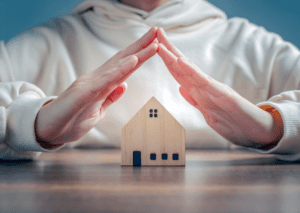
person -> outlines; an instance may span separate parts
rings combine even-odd
[[[299,159],[300,117],[300,52],[292,43],[283,41],[279,35],[268,32],[262,27],[257,26],[242,18],[234,18],[228,19],[225,13],[205,0],[145,0],[141,1],[127,0],[85,0],[75,7],[71,14],[56,18],[26,31],[7,42],[0,42],[0,101],[0,159],[34,159],[42,152],[52,152],[64,147],[88,147],[93,148],[120,147],[121,129],[151,97],[155,96],[186,130],[186,148],[231,148],[244,147],[268,154],[273,154],[281,159],[293,161]]]

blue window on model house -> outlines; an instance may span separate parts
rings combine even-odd
[[[173,155],[173,160],[178,160],[179,158],[179,154],[175,153]]]
[[[175,160],[179,160],[179,154],[177,153],[175,153],[172,155],[172,159]],[[156,153],[151,153],[150,156],[150,160],[156,160]],[[162,156],[162,160],[167,160],[168,156],[168,154],[167,153],[163,153]]]
[[[156,154],[155,153],[151,153],[150,156],[151,161],[152,160],[156,160]]]
[[[153,111],[154,113],[154,117],[158,117],[157,112],[158,114],[158,110],[156,109],[152,110],[154,109],[150,109],[149,112],[151,113],[149,115],[152,119],[153,115]]]

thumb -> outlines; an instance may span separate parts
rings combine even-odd
[[[193,98],[190,94],[185,88],[181,86],[179,89],[180,93],[184,98],[187,102],[196,107],[198,104]]]
[[[125,92],[127,88],[127,84],[128,83],[124,82],[121,84],[114,90],[110,93],[102,104],[102,105],[101,109],[102,107],[103,112],[106,112],[107,108],[113,103],[117,101]]]

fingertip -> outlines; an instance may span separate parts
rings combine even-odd
[[[163,50],[164,52],[166,49],[166,47],[161,43],[159,43],[158,46],[158,53],[161,54]]]
[[[138,57],[137,57],[134,55],[129,55],[131,56],[127,56],[127,57],[120,60],[120,61],[118,62],[122,64],[119,66],[123,67],[124,71],[125,69],[127,73],[128,70],[130,70],[134,69],[134,66],[135,68],[138,62]]]
[[[157,35],[157,29],[158,29],[155,25],[153,28],[152,26],[148,32],[150,34],[155,34],[155,38]]]
[[[155,27],[152,27],[155,33],[157,33],[157,31],[158,27],[154,26]]]
[[[158,46],[159,43],[157,39],[157,38],[151,43],[153,44],[157,44]],[[150,45],[151,45],[151,44],[150,43]]]
[[[137,60],[138,60],[138,64],[142,63],[157,53],[158,45],[157,43],[153,43],[149,45],[146,49],[142,50],[138,53],[134,55]]]
[[[151,51],[155,52],[155,54],[158,50],[158,43],[152,43],[150,46]]]
[[[158,43],[159,48],[164,48],[165,47],[162,43]]]
[[[162,58],[163,59],[170,61],[171,60],[173,62],[177,60],[177,57],[167,49],[164,45],[160,43],[158,49],[158,53]]]
[[[162,34],[162,35],[166,35],[166,33],[162,27],[160,27],[159,30]]]
[[[166,45],[171,45],[170,42],[170,41],[166,33],[163,29],[163,28],[160,27],[157,31],[157,37],[160,43],[162,43]]]
[[[150,30],[157,31],[158,27],[154,26],[153,27],[152,26]]]
[[[149,45],[144,51],[142,55],[146,56],[146,58],[150,58],[151,57],[155,54],[156,54],[158,49],[158,45],[157,43],[153,43]],[[139,56],[141,56],[140,54]]]
[[[133,56],[130,56],[129,60],[134,66],[134,68],[137,64],[139,59],[138,58],[136,55],[131,55]]]

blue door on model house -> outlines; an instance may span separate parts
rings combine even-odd
[[[122,160],[121,165],[124,166],[185,166],[185,130],[180,124],[163,106],[155,97],[152,97],[122,129],[122,144],[121,142]]]
[[[141,151],[133,151],[133,166],[141,166]]]

